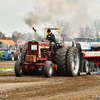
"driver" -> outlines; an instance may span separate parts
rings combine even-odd
[[[46,38],[46,41],[50,41],[51,43],[51,49],[49,50],[53,51],[54,46],[56,42],[55,36],[51,31],[49,28],[47,31],[48,34]]]
[[[78,41],[79,40],[75,39],[75,43],[77,48],[78,48],[79,52],[80,54],[82,50],[81,45]]]

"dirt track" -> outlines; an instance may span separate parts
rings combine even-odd
[[[74,77],[66,77],[54,76],[51,78],[46,78],[43,76],[30,76],[16,77],[14,73],[15,72],[9,72],[5,73],[0,73],[0,94],[4,94],[10,96],[6,99],[9,100],[52,100],[50,99],[55,100],[99,100],[95,98],[98,93],[100,96],[100,75],[89,75]],[[13,67],[15,62],[9,61],[1,61],[0,63],[0,67]]]
[[[3,67],[14,67],[15,61],[0,61],[0,68]]]
[[[31,76],[15,77],[14,73],[12,72],[8,73],[1,73],[0,76],[0,89],[1,93],[0,94],[8,94],[8,96],[9,96],[7,100],[52,100],[50,99],[57,100],[97,100],[96,97],[97,94],[100,94],[100,75],[89,75],[74,77],[60,77],[54,76],[51,78],[46,78],[43,76]]]

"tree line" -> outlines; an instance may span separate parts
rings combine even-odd
[[[94,21],[93,21],[92,25],[83,27],[80,26],[79,28],[79,32],[77,37],[82,37],[86,38],[87,37],[91,38],[95,38],[96,41],[100,35],[100,20],[96,20]],[[0,32],[0,39],[10,39],[11,40],[12,39],[15,43],[19,43],[17,42],[22,43],[27,43],[29,41],[34,39],[34,33],[29,33],[31,32],[27,33],[23,33],[23,34],[17,31],[15,31],[13,32],[11,37],[6,37],[6,35],[4,33]],[[65,38],[65,41],[71,41],[73,37],[74,33],[72,30],[71,26],[70,26],[69,22],[60,20],[58,20],[57,22],[56,20],[54,27],[61,27],[61,34],[62,32]],[[37,33],[37,41],[39,41],[43,39],[43,36]]]
[[[92,25],[88,26],[82,27],[79,28],[79,37],[89,37],[93,38],[97,41],[98,38],[100,38],[100,20],[96,20],[94,21],[93,21]]]
[[[0,32],[0,39],[5,39],[12,40],[16,43],[27,43],[29,41],[34,39],[34,31],[33,33],[27,32],[29,33],[21,33],[17,31],[15,31],[13,32],[11,37],[6,37],[6,35],[4,33]],[[41,35],[37,33],[37,39],[38,41],[42,39],[42,36]]]

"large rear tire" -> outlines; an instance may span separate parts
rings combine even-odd
[[[17,77],[21,77],[22,75],[22,65],[20,61],[16,61],[15,66],[15,74]]]
[[[24,48],[21,55],[21,62],[26,62],[26,58],[28,47],[27,46],[25,47]],[[25,70],[25,65],[22,70],[23,75],[27,75],[28,74],[26,68]]]
[[[16,56],[17,52],[15,52],[14,55],[14,60],[17,60]]]
[[[18,52],[16,54],[16,60],[19,60],[20,62],[21,58],[20,60],[21,54],[22,53]]]
[[[91,66],[91,71],[95,71],[94,62],[90,62]]]
[[[12,61],[14,61],[14,56],[15,55],[11,54],[10,59]]]
[[[45,77],[51,77],[53,73],[53,66],[51,61],[46,61],[45,65],[44,66],[44,73]]]
[[[88,74],[90,73],[89,62],[87,59],[84,59],[84,73],[85,71],[87,75]]]
[[[68,52],[67,59],[67,74],[70,76],[74,76],[74,77],[78,75],[79,69],[79,52],[77,48],[75,47],[71,47]]]
[[[28,52],[26,51],[28,51],[28,47],[26,47],[28,46],[24,47],[21,55],[21,62],[25,62],[26,60],[26,56]]]
[[[60,75],[63,76],[61,75],[66,76],[67,74],[67,61],[66,63],[67,59],[66,61],[67,57],[68,51],[70,47],[61,47],[63,48],[59,48],[56,52],[55,59],[55,63],[57,64],[57,68],[56,73],[58,75]]]

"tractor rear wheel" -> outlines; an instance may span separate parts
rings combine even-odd
[[[57,65],[57,69],[56,74],[59,75],[65,75],[63,76],[67,75],[67,64],[66,60],[67,62],[67,57],[68,51],[70,47],[61,47],[63,48],[59,48],[56,52],[55,58],[55,62]]]
[[[25,62],[26,61],[26,57],[28,48],[27,45],[25,48],[24,46],[21,56],[21,62]]]
[[[20,60],[20,56],[21,56],[20,52],[17,52],[16,55],[16,59],[19,60]]]
[[[27,46],[25,47],[24,48],[21,55],[21,62],[26,62],[26,58],[27,52],[28,47]],[[22,70],[23,75],[27,75],[28,74],[25,68],[25,65]]]
[[[14,55],[14,59],[16,60],[20,60],[20,52],[15,52]]]
[[[15,74],[17,77],[21,77],[22,75],[22,65],[20,61],[16,61],[15,66]]]
[[[90,73],[89,62],[87,59],[84,59],[84,73],[85,71],[87,75],[88,74]]]
[[[17,60],[16,55],[17,52],[15,52],[14,55],[14,59]]]
[[[91,66],[91,71],[95,71],[94,62],[90,62]]]
[[[51,77],[53,73],[53,66],[51,61],[46,61],[45,65],[44,66],[44,73],[45,77]]]
[[[14,61],[14,56],[15,55],[11,54],[10,59],[12,61]]]
[[[71,47],[68,52],[67,59],[67,74],[70,76],[77,76],[79,71],[79,52],[77,48],[75,47]]]

